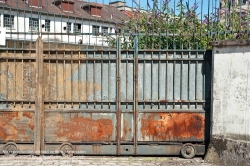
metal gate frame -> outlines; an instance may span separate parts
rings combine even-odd
[[[138,101],[139,81],[138,83],[139,61],[138,57],[139,51],[137,47],[133,50],[122,50],[124,51],[133,52],[134,56],[133,60],[133,73],[134,99],[133,103],[134,107],[133,112],[133,142],[127,143],[121,140],[122,128],[121,124],[122,114],[126,113],[121,108],[121,65],[122,59],[121,57],[122,53],[120,40],[117,40],[117,49],[111,51],[116,51],[116,71],[117,69],[116,80],[117,92],[116,99],[116,111],[111,113],[116,113],[116,141],[111,143],[104,143],[100,142],[94,143],[81,143],[66,141],[67,142],[47,143],[45,141],[45,109],[44,104],[52,101],[45,101],[45,94],[44,75],[43,71],[45,60],[54,60],[58,61],[59,59],[52,59],[44,54],[43,42],[41,38],[39,37],[36,42],[36,57],[31,59],[36,61],[36,84],[35,107],[35,114],[34,145],[34,149],[29,145],[15,143],[15,141],[7,143],[6,145],[2,145],[2,149],[6,149],[12,147],[8,145],[13,145],[15,151],[15,149],[21,154],[33,154],[37,155],[46,154],[56,154],[60,153],[64,155],[73,155],[73,153],[84,155],[86,154],[91,155],[178,155],[181,153],[181,149],[187,150],[187,148],[193,148],[194,151],[192,155],[203,155],[205,152],[205,144],[209,139],[209,115],[209,108],[205,108],[209,101],[208,100],[196,101],[171,101],[167,100],[155,101],[159,103],[171,103],[174,105],[180,103],[196,102],[196,106],[200,103],[204,105],[204,110],[159,110],[158,112],[172,116],[172,113],[176,112],[196,115],[196,114],[203,113],[205,117],[205,128],[201,128],[204,130],[204,137],[200,140],[191,138],[190,140],[177,139],[174,141],[140,141],[138,140],[140,136],[138,131],[139,113],[144,114],[151,113],[149,112],[139,111],[139,107],[138,103],[143,101]],[[67,59],[72,61],[75,60],[88,60],[88,58],[84,59],[79,57],[75,59]],[[135,37],[135,46],[138,45],[138,39]],[[209,56],[205,55],[205,60],[210,61]],[[146,100],[144,102],[154,103],[154,101]],[[184,58],[179,59],[172,59],[175,60],[189,60]],[[197,61],[202,59],[197,58],[191,60]],[[73,51],[79,51],[79,55],[81,50],[70,50]],[[157,61],[162,61],[158,57]],[[153,52],[158,50],[149,50]],[[92,146],[92,150],[88,149]],[[72,99],[72,106],[74,101]],[[191,157],[187,155],[186,158]],[[97,59],[93,58],[91,59],[95,60]],[[2,108],[1,111],[5,111]],[[90,151],[85,151],[87,149]],[[106,50],[97,50],[102,51]],[[190,143],[192,144],[185,144]]]

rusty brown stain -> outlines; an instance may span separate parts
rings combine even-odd
[[[158,102],[163,103],[167,103],[169,101],[167,100],[161,100]]]
[[[33,118],[33,113],[29,112],[23,112],[23,116],[27,117],[28,118]]]
[[[31,130],[32,131],[34,130],[34,126],[33,128],[29,127],[31,125],[29,124],[34,124],[34,120],[33,119],[34,113],[28,117],[26,116],[23,113],[25,112],[1,112],[0,117],[0,140],[2,140],[6,141],[11,140],[15,141],[17,140],[26,141],[30,140],[30,138],[31,136],[27,134],[27,131]]]
[[[145,114],[144,116],[141,120],[141,133],[144,140],[147,136],[153,139],[168,140],[174,139],[193,138],[201,139],[204,137],[205,123],[205,118],[202,114],[196,113],[151,113],[153,114],[149,114],[146,118]]]
[[[125,119],[123,122],[123,130],[122,128],[123,131],[122,136],[122,140],[127,140],[126,137],[127,139],[127,134],[131,133],[132,129],[131,131],[131,127],[130,129],[128,123]]]
[[[67,140],[78,141],[107,141],[111,140],[112,135],[113,131],[112,120],[108,119],[101,119],[95,120],[88,118],[82,117],[78,117],[77,114],[67,122],[64,122],[61,118],[61,120],[57,122],[56,127],[57,125],[55,132],[54,130],[54,134],[58,137],[63,137],[67,139]]]
[[[34,128],[34,121],[32,121],[34,120],[30,121],[29,126],[29,127],[33,132]]]

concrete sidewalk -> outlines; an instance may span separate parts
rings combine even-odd
[[[100,166],[98,165],[105,166],[119,165],[123,166],[127,165],[138,166],[142,165],[145,166],[176,166],[174,165],[183,166],[213,166],[210,164],[204,163],[204,161],[200,158],[188,159],[184,159],[176,157],[113,157],[115,156],[108,157],[96,156],[98,157],[88,156],[75,156],[71,157],[51,156],[38,156],[40,157],[32,156],[22,156],[12,157],[0,156],[0,166],[42,166],[40,165],[47,166],[76,166],[80,165],[89,166]]]

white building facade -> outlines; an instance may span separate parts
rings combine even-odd
[[[0,12],[0,27],[6,29],[6,39],[30,41],[35,41],[39,35],[41,36],[44,42],[53,42],[73,44],[83,44],[101,46],[108,46],[106,35],[116,33],[116,25],[126,17],[125,15],[114,7],[108,5],[93,3],[89,3],[81,1],[63,0],[59,0],[59,5],[57,6],[56,2],[51,0],[45,0],[41,1],[42,5],[34,6],[29,5],[29,3],[18,0],[8,0],[4,2],[1,0],[0,8],[4,9]],[[14,8],[14,6],[8,5],[8,1],[17,1],[22,4],[21,8]],[[63,7],[64,4],[66,7],[66,11]],[[113,10],[106,10],[111,8]]]

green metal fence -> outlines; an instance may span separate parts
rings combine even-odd
[[[31,45],[36,40],[38,36],[41,36],[44,42],[47,43],[49,48],[62,47],[72,47],[84,49],[107,48],[111,49],[116,47],[117,36],[121,37],[122,44],[122,48],[127,49],[133,49],[135,36],[139,37],[138,38],[139,49],[173,49],[204,50],[210,48],[209,42],[216,40],[237,39],[248,38],[249,34],[249,2],[245,0],[166,0],[142,1],[138,0],[124,1],[110,1],[103,0],[97,1],[59,0],[33,0],[29,1],[15,0],[0,0],[0,12],[1,42],[1,47],[16,48],[23,48]]]

